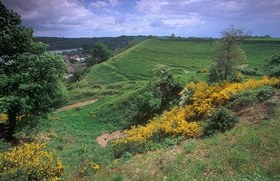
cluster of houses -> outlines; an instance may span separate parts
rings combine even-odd
[[[64,61],[67,67],[67,75],[64,77],[67,78],[67,79],[72,77],[74,72],[78,69],[85,69],[86,67],[86,61],[85,63],[86,58],[90,56],[90,52],[89,51],[85,51],[81,48],[76,48],[78,49],[59,50],[48,51],[51,53],[57,53],[63,56]]]
[[[85,61],[87,56],[88,58],[89,54],[85,53],[81,53],[83,54],[72,54],[74,55],[65,54],[63,55],[64,61],[67,67],[67,74],[66,78],[70,78],[74,75],[73,74],[77,69],[82,68],[82,69],[86,68],[86,64]]]

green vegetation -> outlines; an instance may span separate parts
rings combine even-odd
[[[75,77],[76,82],[66,83],[69,94],[67,98],[68,104],[91,99],[98,99],[96,103],[62,112],[54,112],[46,118],[41,118],[37,127],[40,131],[30,136],[23,132],[17,132],[16,137],[24,142],[27,136],[28,141],[43,142],[47,144],[47,150],[51,152],[62,160],[53,165],[55,174],[50,174],[56,178],[62,174],[62,180],[204,180],[240,179],[255,180],[275,180],[280,179],[279,153],[279,89],[269,86],[254,89],[254,81],[249,82],[246,87],[253,88],[242,91],[236,88],[242,86],[233,84],[230,90],[223,92],[225,85],[192,84],[198,91],[186,92],[185,98],[181,100],[181,107],[173,107],[179,103],[178,96],[182,86],[191,81],[198,82],[207,80],[214,55],[214,39],[203,39],[195,38],[183,39],[179,38],[165,39],[152,38],[135,45],[139,40],[128,43],[128,37],[121,37],[125,39],[125,44],[132,47],[106,61],[91,67],[86,75],[79,71]],[[28,68],[21,71],[9,73],[9,80],[1,68],[1,102],[4,92],[17,93],[13,101],[25,108],[19,115],[28,116],[33,112],[32,106],[36,106],[36,110],[45,113],[41,108],[48,108],[58,102],[47,95],[57,93],[56,88],[60,86],[56,80],[60,75],[55,68],[48,72],[48,67],[56,67],[61,70],[54,60],[61,61],[61,56],[43,54],[45,48],[42,43],[33,43],[31,30],[20,28],[24,30],[23,37],[27,37],[28,43],[21,46],[16,51],[15,60],[22,60],[15,63]],[[266,73],[273,75],[278,71],[278,57],[274,56],[266,63],[266,59],[279,52],[280,48],[280,40],[268,38],[264,39],[255,39],[249,38],[242,41],[241,49],[246,53],[247,59],[242,65],[234,67],[241,71],[245,80],[250,77],[259,78]],[[129,149],[124,149],[114,155],[112,143],[108,140],[104,139],[108,144],[105,148],[98,144],[96,139],[101,135],[128,128],[138,124],[142,125],[135,129],[135,140],[147,141],[147,146],[140,148],[135,144],[135,150],[132,154]],[[33,72],[29,69],[32,64],[42,66],[48,75],[53,75],[51,83],[44,81],[50,77],[37,76],[37,68]],[[0,139],[0,152],[6,160],[11,158],[3,154],[11,145]],[[71,44],[72,39],[54,38],[50,40],[44,39],[58,45],[60,40],[76,48],[77,44]],[[8,43],[11,37],[15,40],[15,36],[8,36],[1,40],[0,48],[2,57],[2,49],[9,48]],[[43,82],[46,86],[37,86],[37,82],[33,82],[29,75]],[[12,16],[12,22],[18,27],[19,21],[17,16]],[[14,61],[3,64],[5,56],[0,62],[5,66],[13,65]],[[12,164],[18,161],[16,151]],[[192,138],[201,136],[204,128],[205,136],[198,139]],[[4,167],[0,165],[0,174],[4,173]],[[51,173],[46,169],[46,174],[42,172],[38,177]],[[4,119],[6,115],[0,114],[0,122]],[[138,134],[139,129],[142,133],[147,133],[151,130],[150,135],[144,134]],[[25,47],[32,48],[32,52],[26,51]],[[262,78],[263,82],[269,81],[269,78]],[[45,156],[49,153],[38,150]],[[18,89],[9,88],[8,83]],[[23,170],[28,172],[29,168],[24,166]],[[7,29],[8,35],[14,31]],[[31,159],[30,165],[37,163]],[[38,103],[33,97],[40,98]],[[124,139],[122,143],[126,144],[128,140]],[[112,40],[104,38],[103,42]],[[87,42],[85,47],[93,44]],[[144,126],[150,125],[150,130]],[[187,136],[193,139],[186,140]],[[25,52],[29,54],[19,55]],[[274,86],[280,85],[274,82]],[[235,94],[237,89],[241,91]],[[239,121],[235,118],[239,115]],[[5,29],[2,34],[6,33]]]
[[[126,128],[135,117],[138,109],[135,103],[139,102],[135,96],[142,92],[146,89],[147,83],[154,75],[153,69],[159,64],[167,65],[171,70],[174,79],[182,85],[191,80],[195,77],[199,80],[206,80],[208,75],[207,67],[210,67],[213,54],[213,41],[168,40],[156,39],[152,39],[143,42],[125,51],[105,62],[92,67],[86,77],[79,82],[69,85],[70,103],[97,97],[99,100],[94,104],[77,109],[59,113],[55,113],[50,119],[52,124],[43,137],[51,138],[52,142],[49,142],[49,148],[54,151],[67,165],[64,176],[66,178],[80,178],[78,173],[86,163],[91,161],[100,163],[101,169],[97,174],[100,180],[104,179],[104,171],[102,167],[121,168],[134,161],[125,162],[132,157],[129,153],[116,164],[111,162],[114,160],[110,147],[102,148],[97,144],[95,139],[103,133],[109,133],[119,129]],[[244,70],[253,69],[262,67],[266,63],[265,59],[278,52],[280,48],[280,44],[270,43],[256,43],[252,40],[242,44],[242,48],[247,54],[247,59],[244,63]],[[176,145],[179,143],[173,138],[167,138],[162,144],[169,148],[167,145]],[[113,178],[124,178],[128,179],[132,178],[133,173],[124,175],[118,172]],[[202,163],[194,167],[200,169],[204,170],[205,165]],[[201,149],[200,145],[193,146],[187,150]],[[165,152],[170,153],[169,151],[163,149],[158,152]],[[90,179],[95,176],[86,176]],[[156,149],[162,146],[155,146]],[[212,148],[217,150],[221,148]],[[222,164],[219,168],[223,168]]]
[[[101,42],[98,42],[92,47],[91,52],[91,57],[88,57],[86,61],[87,66],[89,67],[95,64],[97,64],[105,61],[112,57],[112,53],[107,46],[107,45]]]
[[[82,48],[85,50],[90,50],[91,47],[98,42],[102,42],[109,46],[109,48],[117,52],[145,40],[148,37],[144,36],[119,36],[121,37],[117,37],[111,38],[113,37],[87,38],[68,38],[62,37],[64,38],[54,37],[36,37],[34,38],[36,42],[42,42],[49,45],[47,50],[60,50],[71,49]]]
[[[210,82],[231,81],[236,81],[236,80],[240,81],[240,78],[238,76],[238,66],[240,66],[246,59],[246,55],[244,51],[240,48],[240,39],[245,36],[245,34],[244,30],[240,29],[236,29],[235,27],[231,26],[230,27],[226,29],[221,32],[223,38],[216,43],[216,48],[214,62],[213,66],[211,68],[209,78]]]
[[[280,77],[280,55],[273,55],[272,57],[267,59],[266,61],[267,61],[265,68],[266,73],[270,76],[279,77]]]
[[[97,180],[111,180],[117,176],[125,180],[214,180],[280,180],[279,163],[279,143],[280,109],[278,107],[275,117],[271,118],[265,118],[259,123],[254,122],[254,116],[264,116],[260,113],[258,114],[251,112],[252,115],[240,121],[235,128],[223,134],[216,134],[211,137],[203,139],[196,139],[186,140],[178,146],[169,147],[160,149],[133,157],[124,162],[120,161],[115,169],[107,170],[102,170],[98,172],[95,178]],[[257,108],[255,106],[252,110]]]
[[[150,80],[154,75],[153,69],[159,64],[167,65],[171,70],[174,79],[182,85],[191,80],[193,81],[206,80],[208,76],[208,72],[209,68],[212,64],[212,60],[214,55],[214,40],[201,40],[177,39],[173,40],[157,39],[149,39],[119,54],[105,62],[92,67],[86,77],[77,84],[72,84],[68,86],[69,88],[70,99],[68,99],[69,104],[79,101],[106,96],[119,95],[123,95],[126,90],[136,86],[140,82]],[[246,53],[247,59],[240,68],[240,72],[245,72],[254,71],[253,75],[244,74],[244,78],[251,76],[258,76],[263,75],[263,71],[261,67],[265,64],[266,59],[279,52],[280,46],[280,41],[274,41],[274,38],[270,41],[266,40],[263,44],[253,39],[249,39],[242,43],[241,47],[244,51]]]
[[[1,80],[0,87],[0,114],[7,114],[7,119],[6,123],[1,124],[0,127],[7,127],[0,135],[4,137],[8,140],[12,140],[18,123],[20,121],[22,125],[30,125],[38,120],[38,117],[44,116],[51,111],[53,107],[60,103],[60,99],[63,95],[61,81],[64,75],[65,67],[62,57],[55,54],[45,54],[46,46],[42,43],[34,43],[32,35],[32,30],[22,26],[20,17],[15,13],[5,8],[1,1],[0,4],[1,19],[0,38],[0,76]]]

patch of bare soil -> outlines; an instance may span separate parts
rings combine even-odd
[[[280,99],[280,94],[276,94],[270,99],[266,101],[258,103],[252,107],[245,108],[240,110],[241,111],[236,112],[236,115],[240,117],[243,120],[247,120],[252,122],[256,124],[260,123],[263,120],[267,118],[271,117],[271,110],[273,113],[273,107],[271,107],[271,100],[275,100],[279,105]]]
[[[121,131],[117,130],[119,131],[116,131],[110,134],[108,133],[103,134],[100,136],[96,138],[97,143],[102,147],[105,147],[110,140],[112,140],[120,138],[125,136],[125,134]]]
[[[56,110],[56,112],[60,112],[68,110],[77,108],[91,104],[95,103],[95,102],[99,100],[97,99],[93,99],[91,100],[82,102],[74,104],[68,106],[62,107]]]

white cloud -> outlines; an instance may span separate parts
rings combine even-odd
[[[180,28],[188,26],[193,26],[200,25],[204,23],[205,22],[196,17],[189,17],[191,18],[175,19],[169,19],[163,20],[163,24],[168,26],[171,27]]]
[[[136,5],[136,9],[141,12],[152,13],[160,13],[162,9],[162,7],[169,4],[169,2],[164,0],[142,0],[138,1]]]
[[[170,34],[173,30],[177,35],[177,32],[184,32],[188,31],[188,35],[200,33],[209,34],[209,31],[214,31],[218,34],[220,30],[231,24],[246,27],[249,23],[251,27],[262,27],[264,23],[271,23],[272,28],[266,28],[274,32],[279,32],[280,0],[249,0],[245,1],[235,0],[138,0],[91,0],[88,4],[88,0],[1,0],[7,7],[16,11],[21,15],[25,25],[33,28],[36,35],[46,35],[51,36],[57,32],[61,35],[70,36],[95,36],[95,34],[106,36],[110,35],[131,34]]]
[[[95,1],[90,3],[89,6],[89,7],[96,8],[101,8],[110,7],[114,7],[118,4],[118,0],[98,0],[100,1]]]

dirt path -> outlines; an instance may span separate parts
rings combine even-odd
[[[115,139],[119,138],[124,137],[125,134],[121,131],[116,131],[110,134],[106,133],[96,138],[97,143],[102,147],[105,147],[109,141]]]
[[[62,107],[58,109],[56,109],[56,112],[60,112],[68,110],[77,108],[91,104],[96,103],[94,102],[98,101],[98,99],[93,99],[91,100],[82,102],[74,104],[68,106]]]

